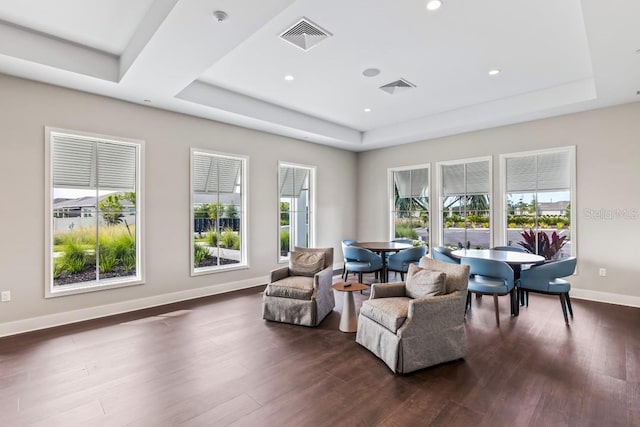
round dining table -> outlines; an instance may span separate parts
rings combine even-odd
[[[506,263],[513,267],[520,266],[524,264],[538,264],[544,262],[545,258],[542,256],[525,252],[506,251],[502,250],[484,249],[459,249],[451,252],[452,256],[460,259],[466,257],[488,259],[505,262]]]
[[[387,260],[385,254],[388,252],[399,252],[400,250],[407,249],[413,247],[413,245],[408,243],[397,242],[391,241],[383,241],[379,242],[358,242],[351,244],[354,246],[370,250],[376,253],[380,254],[382,262],[382,272],[380,281],[382,282],[386,281],[387,273]]]

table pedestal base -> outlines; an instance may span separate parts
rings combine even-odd
[[[340,320],[339,330],[343,332],[357,332],[357,318],[354,297],[352,292],[343,292],[343,303],[342,312]]]

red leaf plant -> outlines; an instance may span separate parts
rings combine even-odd
[[[544,256],[546,260],[552,260],[554,257],[566,243],[567,236],[561,236],[554,230],[550,239],[546,232],[540,231],[535,232],[531,229],[528,231],[522,231],[521,234],[524,240],[524,241],[517,243],[529,252]]]

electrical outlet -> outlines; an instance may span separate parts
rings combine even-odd
[[[1,302],[7,302],[11,301],[11,292],[9,291],[2,291],[0,295]]]
[[[607,277],[605,276],[607,275],[606,268],[600,268],[599,271],[599,276],[603,277]]]

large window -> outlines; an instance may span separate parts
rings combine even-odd
[[[505,215],[506,221],[506,244],[523,247],[548,259],[555,259],[571,255],[574,246],[572,228],[572,206],[575,169],[575,150],[572,146],[559,149],[503,155]]]
[[[55,296],[133,284],[142,283],[141,246],[141,160],[142,142],[126,140],[47,128],[46,133],[48,206],[47,237],[48,256],[46,262],[47,277],[46,296]]]
[[[294,247],[314,247],[314,230],[315,214],[313,193],[315,185],[315,167],[291,164],[280,162],[278,171],[279,193],[279,257],[281,261],[287,259]]]
[[[395,168],[389,170],[391,201],[390,199],[391,212],[390,219],[391,239],[409,239],[429,243],[429,166],[423,165],[405,168]]]
[[[246,227],[246,194],[247,182],[246,173],[248,160],[244,157],[191,149],[191,225],[192,229],[191,256],[192,275],[194,275],[247,266]]]
[[[487,158],[438,163],[441,184],[440,188],[441,200],[440,208],[442,224],[442,245],[451,248],[490,248],[491,241],[491,158]]]

